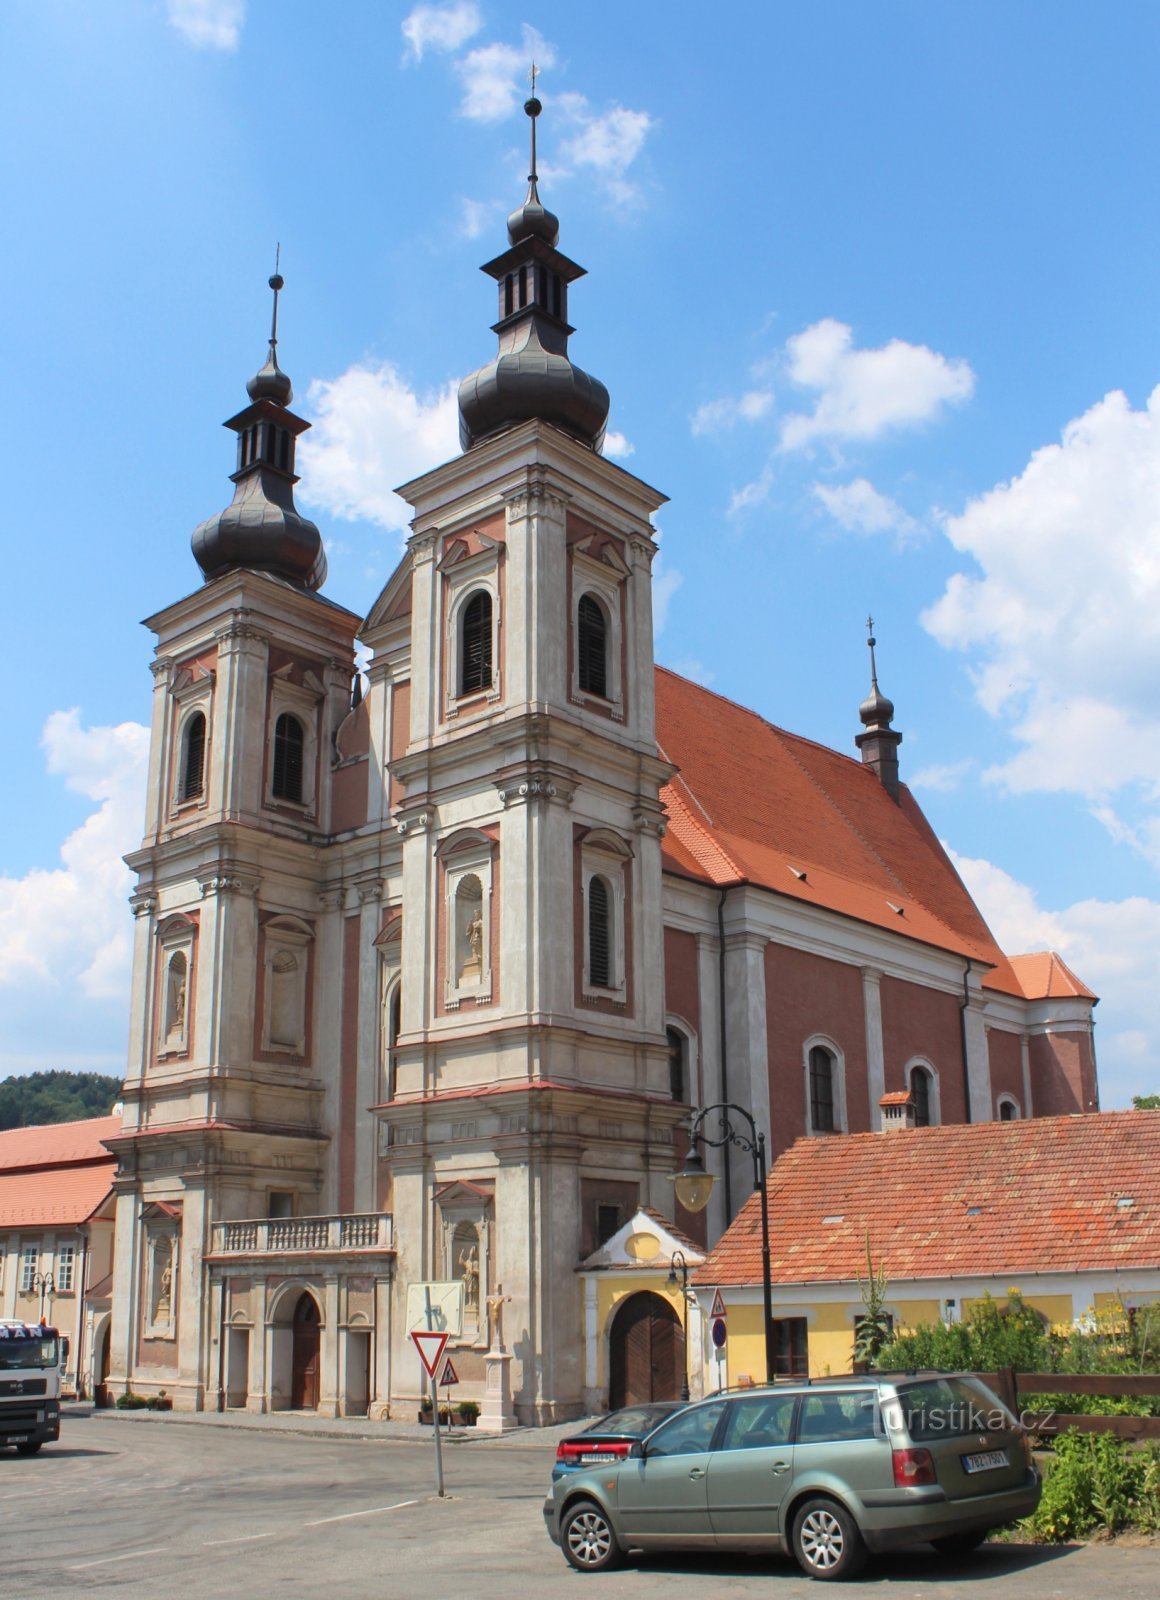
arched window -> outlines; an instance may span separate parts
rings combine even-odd
[[[832,1132],[836,1129],[835,1108],[834,1061],[831,1053],[819,1045],[810,1050],[809,1061],[810,1123],[813,1133]]]
[[[607,883],[598,875],[590,879],[588,890],[588,982],[594,987],[611,988],[611,924],[610,920],[611,896]]]
[[[676,1029],[670,1027],[666,1031],[669,1053],[670,1096],[675,1101],[684,1103],[689,1100],[687,1081],[687,1043],[683,1034]]]
[[[1020,1120],[1020,1109],[1018,1103],[1011,1097],[1005,1097],[1000,1101],[999,1108],[1000,1119],[1004,1121]]]
[[[492,601],[489,592],[479,590],[466,603],[463,610],[460,682],[460,694],[466,694],[490,688],[492,681]]]
[[[577,614],[578,677],[580,690],[607,699],[607,621],[603,608],[591,595],[585,594],[580,598]]]
[[[384,1098],[389,1101],[395,1097],[397,1085],[397,1043],[401,1028],[401,984],[396,982],[388,997],[386,1011],[386,1030],[384,1071]]]
[[[204,781],[206,722],[204,714],[199,711],[192,714],[186,722],[182,742],[182,760],[179,796],[181,801],[194,800],[202,794]]]
[[[910,1091],[914,1104],[915,1127],[927,1127],[932,1125],[931,1075],[922,1067],[915,1067],[910,1074]]]
[[[274,737],[272,789],[274,797],[301,803],[303,790],[305,734],[301,722],[288,712],[277,717]]]

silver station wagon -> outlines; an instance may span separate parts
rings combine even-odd
[[[982,1542],[989,1530],[1031,1514],[1041,1493],[1026,1433],[996,1395],[970,1375],[894,1374],[787,1384],[720,1393],[683,1410],[631,1446],[626,1459],[568,1474],[556,1484],[543,1509],[548,1531],[576,1570],[599,1573],[622,1563],[630,1550],[708,1549],[791,1552],[808,1576],[825,1580],[849,1579],[861,1568],[867,1555],[927,1541],[942,1553],[963,1555]]]

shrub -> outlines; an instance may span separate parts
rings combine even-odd
[[[1033,1537],[1044,1542],[1060,1542],[1088,1535],[1098,1530],[1112,1533],[1130,1528],[1147,1533],[1160,1532],[1160,1446],[1133,1447],[1111,1434],[1089,1434],[1070,1430],[1056,1438],[1053,1458],[1049,1462],[1040,1506],[1024,1526]]]
[[[459,1402],[456,1408],[459,1416],[466,1422],[474,1423],[478,1419],[480,1412],[480,1407],[478,1403],[469,1399]]]
[[[147,1397],[128,1391],[118,1397],[115,1403],[115,1408],[131,1410],[149,1408],[151,1402]]]

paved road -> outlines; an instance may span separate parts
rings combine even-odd
[[[0,1451],[0,1591],[6,1600],[53,1600],[85,1594],[141,1600],[267,1600],[288,1595],[306,1600],[437,1600],[460,1595],[476,1600],[527,1600],[563,1589],[576,1600],[649,1600],[658,1597],[800,1600],[829,1592],[807,1582],[788,1559],[749,1561],[710,1556],[639,1560],[623,1572],[597,1577],[572,1574],[543,1533],[540,1510],[552,1452],[534,1437],[450,1446],[446,1453],[447,1501],[433,1499],[431,1445],[400,1440],[294,1436],[260,1429],[220,1428],[152,1418],[149,1424],[99,1415],[68,1419],[61,1443],[28,1460]],[[922,1550],[877,1563],[862,1582],[841,1587],[843,1600],[894,1595],[971,1600],[1085,1600],[1113,1594],[1117,1600],[1153,1600],[1160,1591],[1160,1549],[1114,1547],[1049,1551],[990,1545],[968,1563],[953,1563]]]

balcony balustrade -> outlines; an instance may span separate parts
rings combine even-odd
[[[387,1212],[339,1215],[249,1219],[222,1222],[213,1224],[213,1254],[218,1255],[249,1255],[272,1256],[365,1253],[382,1253],[393,1249],[392,1217]]]

